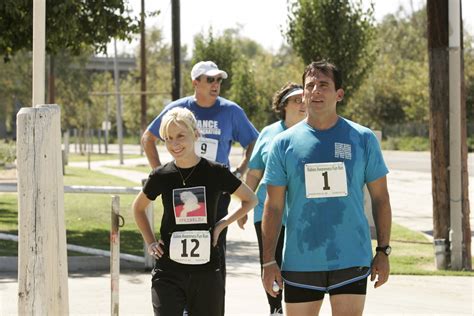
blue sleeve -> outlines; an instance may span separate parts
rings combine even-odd
[[[262,132],[258,137],[254,148],[247,168],[251,169],[264,170],[265,168],[265,164],[263,160],[262,151],[265,146],[264,133],[262,130]]]
[[[369,183],[378,179],[388,174],[388,169],[383,158],[382,152],[378,140],[373,132],[368,133],[367,144],[366,151],[367,149],[367,156],[365,172],[365,182]]]
[[[163,116],[170,110],[173,108],[178,107],[182,107],[189,108],[189,97],[185,97],[172,102],[168,104],[156,118],[151,122],[147,128],[147,131],[151,132],[154,136],[158,137],[161,141],[165,141],[160,137],[159,132]]]
[[[287,175],[285,165],[283,140],[278,138],[273,142],[269,153],[265,170],[263,178],[263,182],[269,185],[280,186],[287,186]]]
[[[147,131],[151,132],[154,136],[158,137],[159,139],[163,141],[160,136],[159,133],[160,128],[161,124],[162,118],[167,111],[169,111],[165,108],[149,125],[147,128]]]
[[[234,141],[238,141],[244,149],[250,144],[258,138],[258,132],[251,122],[248,119],[242,108],[235,106],[233,113],[232,121],[233,127],[232,136]]]

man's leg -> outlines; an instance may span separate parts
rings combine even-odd
[[[367,277],[362,279],[355,281],[340,287],[338,287],[329,291],[332,311],[332,315],[337,316],[353,315],[355,316],[362,315],[364,308],[366,294],[367,282]],[[336,271],[335,274],[340,273]]]
[[[325,293],[326,292],[320,291],[307,289],[289,285],[290,284],[285,283],[285,314],[288,316],[313,316],[318,315],[322,305]]]
[[[330,296],[331,307],[333,316],[361,316],[363,312],[364,308],[365,299],[365,295],[345,294],[341,294],[339,295],[334,295]]]
[[[285,315],[290,316],[315,316],[319,315],[319,312],[321,308],[323,300],[322,300],[317,301],[300,303],[286,303],[285,306]]]

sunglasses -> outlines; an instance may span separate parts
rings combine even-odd
[[[223,79],[222,77],[206,77],[206,80],[208,84],[211,84],[215,82],[216,81],[218,82],[216,83],[221,83]]]

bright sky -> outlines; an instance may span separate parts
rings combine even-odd
[[[215,35],[227,28],[234,28],[241,25],[241,35],[253,39],[261,44],[264,48],[275,51],[280,47],[284,40],[281,34],[282,26],[286,29],[287,21],[287,0],[180,0],[181,18],[181,42],[189,47],[188,53],[191,53],[193,45],[193,38],[197,33],[206,32],[212,25]],[[171,44],[171,0],[145,0],[145,10],[148,12],[158,10],[162,11],[159,16],[147,19],[147,28],[153,25],[160,27],[164,32],[165,41]],[[376,20],[380,20],[384,15],[396,11],[400,5],[408,12],[419,9],[427,0],[374,0]],[[462,0],[464,23],[470,33],[473,34],[474,0]],[[140,11],[140,0],[128,0],[136,12]],[[368,5],[369,0],[363,0],[364,4]]]

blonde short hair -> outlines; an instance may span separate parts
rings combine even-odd
[[[177,107],[170,110],[163,116],[159,131],[161,139],[165,140],[168,136],[168,129],[170,124],[173,123],[181,125],[184,125],[187,129],[193,133],[197,130],[197,122],[195,117],[193,113],[189,110],[181,107]]]

